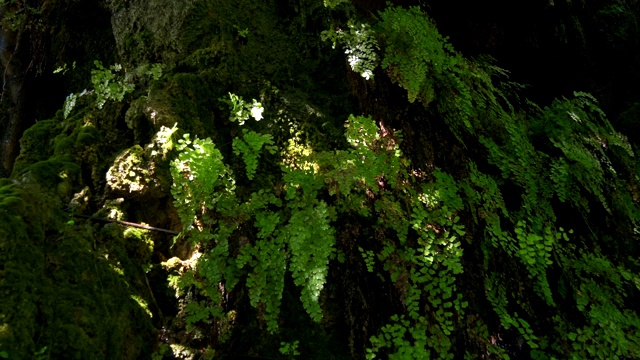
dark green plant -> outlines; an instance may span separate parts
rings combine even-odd
[[[401,134],[380,127],[368,117],[350,116],[345,133],[349,149],[289,151],[300,138],[283,139],[277,144],[270,135],[246,131],[232,142],[236,155],[242,155],[249,183],[238,188],[230,169],[211,140],[184,141],[173,167],[175,200],[188,236],[206,248],[196,267],[180,280],[182,289],[195,289],[204,300],[187,304],[191,325],[213,317],[223,318],[221,283],[227,293],[246,286],[249,298],[270,333],[278,332],[286,274],[290,275],[300,291],[302,304],[313,321],[323,321],[321,294],[333,258],[342,259],[334,250],[341,217],[351,216],[373,225],[374,239],[355,239],[364,269],[391,281],[401,305],[369,341],[366,358],[387,357],[394,359],[476,357],[486,354],[509,359],[511,345],[495,340],[505,333],[516,338],[521,353],[536,359],[572,357],[626,358],[638,356],[639,315],[625,300],[638,297],[638,264],[606,241],[614,231],[627,241],[638,221],[636,198],[638,175],[631,148],[622,135],[615,132],[591,95],[577,92],[573,98],[558,100],[545,108],[514,108],[495,78],[507,74],[497,67],[464,58],[440,35],[432,21],[418,9],[387,8],[373,27],[382,43],[382,67],[393,81],[407,90],[409,103],[418,99],[428,113],[442,118],[462,147],[470,141],[478,144],[478,151],[469,155],[455,177],[436,167],[426,174],[410,171],[409,163],[400,150]],[[281,173],[271,173],[268,181],[255,181],[265,143],[282,154]],[[480,291],[471,293],[459,284],[468,284],[468,269],[482,273]],[[601,216],[609,223],[594,231],[588,226]],[[248,108],[242,104],[239,120],[248,118]]]
[[[371,271],[384,267],[398,287],[406,288],[405,302],[410,320],[419,322],[426,315],[421,304],[430,303],[428,314],[439,326],[427,329],[414,323],[406,330],[414,334],[423,333],[422,338],[441,336],[442,342],[430,345],[439,353],[446,353],[452,345],[446,337],[454,331],[454,317],[462,314],[467,304],[455,286],[455,278],[462,272],[460,238],[465,232],[456,214],[463,206],[454,178],[439,171],[434,174],[436,182],[423,184],[414,190],[399,148],[400,135],[385,136],[371,119],[351,116],[345,134],[353,149],[316,153],[300,156],[283,168],[284,193],[278,197],[268,189],[260,189],[242,202],[236,197],[230,170],[222,161],[222,156],[209,140],[190,141],[187,136],[177,148],[180,152],[173,165],[175,204],[185,225],[185,232],[195,241],[209,242],[212,248],[199,260],[196,272],[186,275],[181,281],[182,287],[193,286],[209,299],[207,303],[188,304],[189,322],[205,321],[210,315],[222,317],[223,313],[216,305],[221,299],[213,284],[224,283],[226,291],[232,291],[242,277],[242,271],[249,271],[246,281],[252,305],[264,310],[263,315],[268,331],[276,331],[285,272],[290,272],[296,285],[301,289],[301,301],[312,319],[319,322],[322,318],[319,296],[328,270],[329,260],[333,256],[335,213],[350,213],[379,218],[382,231],[388,229],[396,233],[375,258],[370,250],[367,265]],[[237,238],[244,223],[254,224],[256,239],[243,245],[235,257],[230,254],[230,239]],[[405,351],[394,342],[389,343],[374,341],[373,353],[382,347]],[[332,196],[332,206],[319,198],[325,190]],[[389,190],[382,190],[381,183],[389,184]]]
[[[78,94],[74,93],[69,94],[65,100],[63,107],[64,118],[66,119],[74,108],[79,97],[90,95],[95,95],[95,103],[98,109],[102,109],[106,102],[110,100],[118,102],[122,102],[126,95],[134,91],[136,87],[134,81],[136,77],[146,77],[157,81],[162,77],[163,69],[162,64],[155,64],[151,65],[145,64],[139,66],[130,73],[125,73],[121,64],[115,64],[106,69],[99,60],[94,60],[95,69],[91,71],[91,82],[94,88],[89,91],[85,90]]]
[[[484,67],[462,57],[441,37],[428,17],[418,9],[390,8],[380,14],[378,27],[385,42],[382,64],[392,79],[408,91],[409,101],[419,99],[426,107],[440,113],[459,140],[476,137],[485,147],[488,161],[500,175],[495,177],[480,171],[474,162],[469,162],[469,177],[459,183],[465,194],[464,200],[475,221],[484,231],[476,235],[484,254],[485,286],[487,297],[505,330],[515,328],[528,347],[531,356],[537,358],[576,356],[601,358],[637,356],[637,351],[626,345],[638,343],[638,313],[627,307],[622,299],[639,290],[630,279],[637,277],[637,265],[631,265],[624,255],[602,241],[605,233],[586,230],[569,237],[563,228],[564,224],[556,210],[557,204],[564,204],[587,226],[594,221],[594,210],[626,229],[634,229],[638,220],[638,210],[630,192],[637,187],[638,172],[631,160],[634,154],[623,136],[615,132],[591,95],[576,92],[573,99],[558,100],[545,109],[517,113],[504,96],[493,84],[491,68]],[[594,257],[599,259],[599,284],[603,285],[611,281],[619,286],[615,289],[596,288],[593,278],[583,277],[575,264]],[[522,193],[515,206],[507,208],[501,191],[505,182],[514,185]],[[584,336],[578,340],[575,331],[566,339],[567,330],[579,325],[566,314],[577,311],[582,312],[589,325],[579,331]],[[533,308],[552,312],[556,335],[545,325],[546,321],[535,315]],[[605,322],[604,317],[619,331],[603,331],[595,318]],[[502,272],[505,268],[526,275],[509,280]],[[635,268],[636,276],[627,271],[626,282],[618,273],[628,266]],[[562,273],[560,286],[550,283],[549,276]],[[586,292],[593,309],[588,311],[580,301],[584,301]],[[521,286],[520,292],[508,291],[510,286]],[[603,248],[608,248],[607,254],[601,254]],[[612,353],[602,349],[617,349]],[[530,281],[531,287],[522,285]],[[577,306],[570,303],[578,299]]]

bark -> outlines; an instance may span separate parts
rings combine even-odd
[[[12,30],[4,21],[0,29],[0,62],[2,66],[2,84],[1,101],[2,107],[1,111],[0,146],[0,176],[10,176],[14,162],[20,151],[19,140],[27,126],[27,115],[25,83],[26,73],[26,65],[24,59],[26,52],[21,30]],[[10,10],[8,5],[6,4],[0,7],[0,19]]]

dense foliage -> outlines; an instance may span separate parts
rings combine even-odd
[[[635,146],[614,128],[592,94],[580,91],[541,106],[520,97],[522,86],[509,80],[509,74],[488,57],[469,58],[457,51],[422,7],[382,6],[373,16],[351,1],[252,2],[194,1],[182,7],[169,1],[110,1],[120,63],[107,66],[95,60],[87,91],[75,86],[54,118],[39,122],[25,132],[11,178],[0,182],[1,247],[0,290],[12,294],[0,309],[0,358],[43,356],[66,358],[216,358],[225,354],[320,359],[525,358],[540,359],[581,358],[620,359],[640,357],[640,266],[637,246],[640,192]],[[64,218],[63,208],[76,213],[96,213],[109,219],[137,221],[180,231],[177,237]],[[171,16],[180,31],[166,30],[164,16]]]

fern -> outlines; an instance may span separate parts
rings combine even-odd
[[[590,212],[598,205],[626,228],[637,222],[638,213],[624,187],[630,184],[621,178],[621,167],[635,174],[631,159],[634,155],[624,137],[614,131],[592,96],[584,93],[575,93],[573,98],[555,101],[551,106],[528,113],[517,113],[491,79],[496,69],[462,58],[438,33],[432,21],[417,8],[406,9],[391,7],[380,14],[380,22],[376,27],[384,41],[382,66],[393,80],[406,90],[410,102],[417,100],[443,117],[457,138],[475,137],[484,145],[489,163],[501,175],[494,177],[480,171],[474,162],[470,162],[468,178],[459,183],[474,221],[482,229],[480,239],[484,257],[483,268],[490,273],[486,282],[487,297],[505,329],[516,329],[526,342],[533,358],[545,358],[551,354],[581,357],[635,356],[628,344],[637,344],[636,312],[626,312],[628,319],[622,319],[624,304],[603,294],[609,291],[614,299],[627,292],[623,286],[604,291],[595,289],[594,282],[575,270],[567,270],[571,261],[561,254],[566,246],[558,241],[570,239],[560,226],[552,203],[557,200],[579,210],[586,225],[593,221]],[[596,320],[581,329],[581,344],[540,336],[539,327],[544,322],[531,312],[537,301],[506,290],[508,281],[503,279],[502,271],[522,271],[532,281],[530,286],[547,307],[558,313],[554,321],[564,324],[571,321],[562,317],[567,308],[558,306],[557,296],[569,296],[552,286],[547,278],[547,270],[556,266],[564,268],[569,278],[564,284],[581,295],[577,310],[598,317],[602,322],[608,315],[611,326],[626,329],[622,331],[605,331],[595,327]],[[438,211],[414,206],[412,212],[412,228],[417,231],[426,224],[433,224],[431,216],[439,219]],[[504,183],[514,185],[523,194],[516,208],[507,210],[502,193]],[[580,242],[567,247],[584,255],[592,251],[584,245],[597,247],[604,243],[587,230]],[[608,271],[599,275],[605,282],[621,278],[615,273],[616,265],[607,260],[599,264]],[[375,336],[372,343],[376,349],[385,346],[392,347],[394,342]],[[385,258],[398,250],[391,247],[382,251]],[[423,240],[435,241],[430,231],[424,231]],[[614,343],[621,344],[613,353],[599,348],[612,348]],[[599,298],[590,311],[585,305]],[[557,332],[563,335],[567,330],[559,326]],[[520,278],[514,282],[521,284],[528,281]],[[433,202],[427,194],[425,205]],[[621,259],[621,253],[609,255]],[[571,342],[579,337],[573,332]],[[586,345],[584,339],[595,339]],[[403,347],[410,348],[410,344],[403,343]],[[500,264],[495,264],[496,259],[502,259]]]
[[[252,180],[259,163],[259,154],[264,145],[271,154],[275,154],[275,147],[271,136],[267,134],[260,134],[253,131],[248,131],[244,128],[243,133],[243,139],[235,138],[232,144],[235,155],[242,155],[246,168],[246,173],[249,180]]]
[[[173,178],[172,194],[176,200],[175,205],[184,227],[183,233],[190,232],[196,222],[204,216],[207,210],[215,208],[217,202],[233,192],[233,182],[230,177],[231,172],[224,163],[222,155],[210,139],[196,139],[192,141],[189,135],[185,134],[183,139],[178,141],[177,149],[179,153],[177,158],[172,161],[171,171]],[[199,234],[196,242],[201,240],[205,241],[211,238],[200,224],[198,231],[191,234]]]
[[[280,305],[284,284],[284,279],[287,268],[286,253],[284,250],[284,242],[282,237],[267,237],[256,241],[255,246],[245,246],[238,263],[243,265],[247,264],[251,266],[253,270],[247,279],[247,286],[249,290],[250,301],[252,306],[257,307],[264,304],[264,318],[269,332],[275,332],[278,328],[278,318],[280,311]]]
[[[324,285],[328,270],[329,258],[333,252],[334,239],[333,234],[333,229],[330,225],[330,212],[325,202],[318,202],[315,206],[306,208],[293,212],[288,224],[282,231],[291,253],[290,267],[295,284],[302,288],[301,300],[303,305],[313,320],[318,321],[322,318],[322,312],[319,303],[319,295]]]
[[[323,41],[331,41],[334,49],[338,43],[345,46],[345,54],[349,56],[347,59],[352,70],[358,73],[367,80],[374,78],[373,70],[377,67],[378,61],[378,57],[375,50],[380,49],[375,39],[374,34],[369,25],[365,23],[359,23],[352,19],[350,19],[347,24],[348,32],[339,28],[335,30],[326,30],[322,32],[321,37]],[[334,7],[345,0],[340,1],[325,1],[325,6]]]
[[[558,100],[547,108],[516,112],[492,81],[492,75],[501,71],[463,58],[439,35],[432,22],[416,8],[406,10],[392,7],[380,14],[380,23],[372,27],[384,41],[382,65],[396,83],[406,89],[410,101],[417,100],[444,119],[458,140],[475,138],[484,148],[454,177],[439,169],[419,176],[409,171],[408,163],[400,150],[401,133],[379,128],[371,118],[350,115],[345,134],[349,148],[332,151],[302,151],[283,146],[282,172],[270,175],[277,188],[261,188],[256,183],[238,199],[232,174],[210,140],[183,140],[172,169],[176,206],[189,237],[209,245],[194,274],[185,275],[184,286],[192,286],[208,299],[206,306],[216,307],[220,300],[216,285],[223,282],[229,292],[239,285],[247,288],[251,305],[256,308],[269,333],[278,331],[285,276],[290,274],[301,293],[300,301],[313,321],[322,321],[321,295],[335,251],[336,218],[346,214],[373,224],[376,236],[356,243],[369,273],[387,273],[399,295],[403,307],[372,338],[367,357],[411,358],[420,357],[453,358],[458,346],[458,334],[463,333],[483,348],[468,357],[488,352],[507,359],[507,351],[492,343],[487,325],[477,319],[478,308],[469,309],[469,300],[463,295],[459,280],[467,272],[465,256],[477,262],[472,269],[483,272],[484,295],[499,322],[497,332],[509,332],[523,339],[531,358],[567,357],[637,357],[637,313],[625,308],[624,293],[637,291],[637,274],[625,267],[620,253],[588,257],[605,243],[586,230],[571,239],[561,226],[566,214],[557,214],[553,204],[562,203],[579,212],[587,225],[594,205],[619,217],[619,224],[636,224],[639,215],[622,172],[632,170],[633,153],[623,137],[614,131],[591,96],[577,92],[572,99]],[[263,148],[275,155],[273,137],[246,130],[232,142],[235,155],[242,156],[248,180],[253,180],[262,160]],[[218,310],[207,312],[194,304],[191,315],[194,322],[223,314]],[[250,107],[236,99],[237,120],[248,119]],[[231,241],[249,234],[233,253],[229,251]],[[577,325],[568,315],[583,313],[586,323]],[[551,281],[547,274],[562,269],[562,279]],[[542,309],[550,314],[545,320],[535,314]],[[299,138],[287,140],[302,146]],[[598,328],[599,321],[611,328]],[[603,290],[594,285],[605,282]],[[470,213],[468,221],[460,217]],[[616,348],[605,352],[601,347]]]

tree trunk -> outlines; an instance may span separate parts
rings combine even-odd
[[[5,14],[10,11],[9,6],[5,4],[0,9],[0,18],[5,18],[0,29],[0,62],[2,66],[2,83],[0,119],[0,134],[1,138],[0,145],[0,176],[10,176],[14,162],[20,151],[19,140],[26,127],[26,99],[25,86],[26,70],[24,59],[25,49],[21,31],[12,29],[6,22]]]

